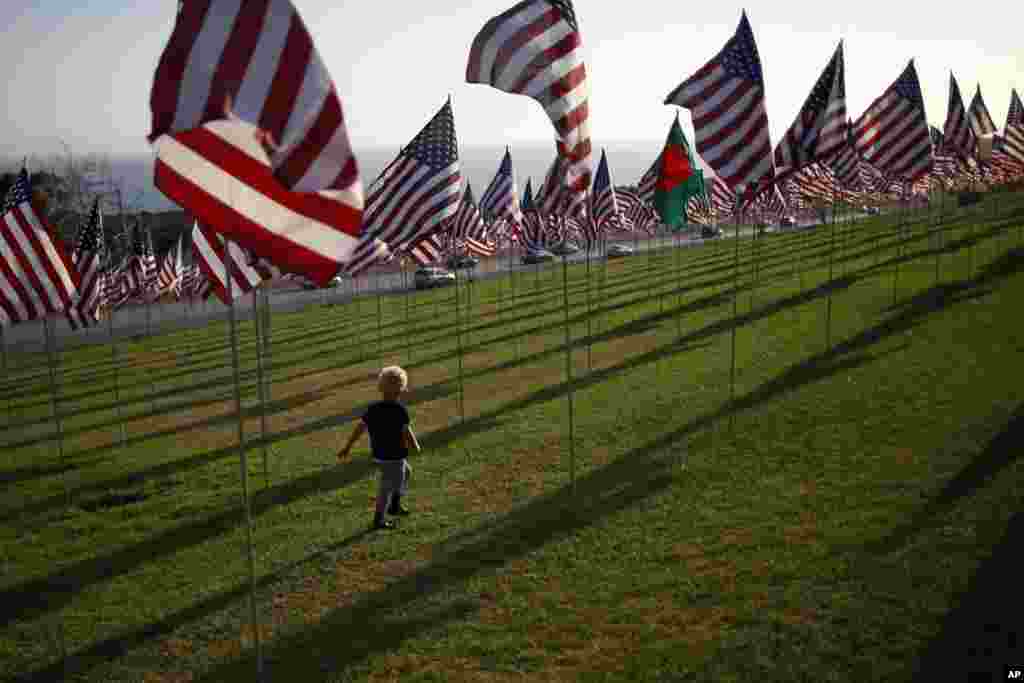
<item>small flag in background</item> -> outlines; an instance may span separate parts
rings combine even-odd
[[[978,84],[975,95],[972,99],[968,112],[968,120],[971,128],[976,138],[987,136],[996,133],[996,128],[982,96],[980,89],[980,84]]]
[[[959,88],[952,71],[950,77],[947,114],[942,134],[942,145],[939,151],[959,156],[963,159],[967,159],[975,154],[976,144],[974,132],[969,122]]]
[[[106,256],[106,251],[103,235],[102,213],[100,209],[99,199],[96,199],[85,223],[80,227],[72,260],[81,277],[79,290],[80,294],[79,300],[67,309],[67,319],[72,330],[90,326],[98,322],[100,309],[106,306],[106,286],[104,269]]]
[[[53,229],[33,205],[31,184],[24,167],[9,189],[0,213],[0,324],[7,325],[45,317],[49,314],[64,312],[79,299],[80,276],[60,241],[53,239]]]
[[[1018,162],[1024,164],[1024,107],[1016,90],[1011,90],[1011,98],[1004,130],[1004,139],[1002,147],[1002,151]]]
[[[624,230],[624,219],[618,203],[615,189],[612,182],[605,151],[603,149],[591,193],[592,207],[590,213],[592,234],[588,234],[588,244],[592,242],[607,229]]]
[[[479,207],[484,219],[488,223],[495,223],[503,221],[509,221],[518,224],[522,219],[515,176],[509,149],[507,148],[499,168],[491,182],[480,199]]]

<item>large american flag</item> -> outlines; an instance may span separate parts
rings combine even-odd
[[[828,64],[820,76],[791,126],[775,150],[774,157],[777,171],[795,170],[839,152],[846,144],[846,110],[844,76],[843,45],[841,41]]]
[[[1004,130],[1002,150],[1008,155],[1019,162],[1024,163],[1024,107],[1016,90],[1014,88],[1011,92],[1011,98]]]
[[[373,265],[381,256],[381,242],[393,252],[402,251],[417,239],[434,231],[457,212],[462,183],[451,104],[449,99],[369,188],[364,215],[363,234],[351,261],[345,268],[348,273],[356,275]]]
[[[66,311],[79,297],[80,277],[60,240],[52,237],[54,233],[44,216],[37,212],[31,201],[32,191],[27,172],[23,168],[8,191],[0,215],[0,324],[5,326]]]
[[[180,7],[174,29],[157,66],[151,93],[152,129],[149,138],[158,149],[157,186],[173,200],[191,209],[201,220],[260,255],[324,285],[349,258],[357,242],[363,205],[363,192],[335,87],[304,23],[289,0],[191,0]],[[232,115],[245,122],[243,135],[253,144],[245,145],[212,123],[225,117],[225,101],[231,101]],[[224,176],[235,178],[235,183],[223,182]]]
[[[227,293],[225,240],[224,236],[210,228],[197,222],[192,232],[193,256],[197,260],[205,279],[210,283],[212,292],[226,305],[230,304]],[[263,279],[260,273],[249,263],[251,256],[241,247],[233,242],[228,242],[232,264],[232,299],[237,299],[253,290]]]
[[[486,223],[497,223],[504,220],[519,223],[522,219],[515,176],[508,147],[498,170],[480,199],[479,207]]]
[[[870,105],[853,126],[854,145],[864,160],[887,175],[913,181],[930,170],[932,163],[932,146],[918,78],[912,58],[907,67],[892,85]]]
[[[504,92],[528,96],[541,103],[556,130],[558,153],[566,162],[562,179],[567,190],[565,212],[571,215],[584,206],[591,179],[591,145],[588,116],[588,83],[582,55],[582,41],[572,2],[568,0],[523,0],[505,12],[489,20],[472,41],[466,73],[466,82],[486,84]]]
[[[697,151],[702,159],[734,190],[744,192],[772,181],[775,171],[765,104],[765,92],[762,68],[751,27],[744,11],[736,33],[716,56],[669,94],[664,103],[691,109]]]
[[[104,270],[106,257],[102,215],[99,199],[95,199],[86,222],[80,227],[71,260],[81,277],[79,289],[80,299],[67,309],[67,319],[72,330],[87,327],[98,322],[100,309],[106,306],[106,279]]]
[[[989,112],[982,96],[979,83],[978,83],[975,95],[972,99],[968,112],[968,120],[975,137],[983,137],[996,133],[997,129]]]
[[[974,132],[969,122],[957,81],[951,71],[950,77],[947,113],[942,135],[943,141],[941,151],[958,156],[965,159],[975,154],[976,144]]]

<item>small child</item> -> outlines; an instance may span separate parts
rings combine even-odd
[[[393,529],[393,522],[385,520],[385,512],[394,515],[408,515],[410,511],[401,505],[401,497],[405,493],[411,469],[406,460],[410,448],[420,453],[421,448],[411,427],[409,414],[404,406],[398,402],[399,396],[407,390],[408,378],[405,370],[397,366],[389,366],[381,369],[378,380],[378,387],[383,399],[370,405],[356,426],[346,445],[336,456],[340,460],[349,455],[352,446],[365,432],[369,431],[372,454],[381,471],[380,485],[373,524],[374,529]]]

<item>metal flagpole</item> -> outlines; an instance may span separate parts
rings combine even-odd
[[[458,355],[458,402],[460,418],[460,422],[465,422],[464,403],[463,364],[463,352],[461,340],[461,323],[459,293],[459,285],[458,270],[456,267],[455,272],[455,293],[456,315],[457,357]]]
[[[242,409],[236,315],[233,294],[233,260],[230,247],[232,242],[226,240],[224,249],[225,259],[225,287],[228,301],[230,342],[232,361],[234,398],[237,418],[238,446],[244,512],[246,524],[246,549],[250,589],[248,599],[250,618],[256,652],[257,680],[262,680],[262,650],[258,625],[255,598],[256,585],[251,502],[248,483],[248,469],[244,435],[244,426]]]
[[[904,221],[906,217],[906,207],[905,202],[901,196],[899,214],[899,233],[897,247],[897,257],[894,265],[892,290],[893,298],[893,306],[896,302],[898,277],[899,273],[899,260],[902,255],[902,241],[904,237]],[[905,194],[905,190],[900,193]]]
[[[733,312],[731,339],[730,382],[730,408],[734,408],[735,400],[735,380],[736,358],[736,341],[738,322],[738,286],[739,264],[739,248],[740,244],[739,227],[742,220],[742,213],[736,223],[734,242],[734,263]],[[729,422],[730,430],[734,427],[735,410],[730,410],[730,418]]]
[[[271,350],[271,326],[270,289],[264,286],[261,290],[263,302],[262,309],[263,317],[261,330],[263,343],[264,383],[265,384],[264,391],[265,401],[269,404],[271,400],[271,387],[272,383],[271,376],[272,365]]]
[[[49,316],[44,316],[43,321],[43,326],[45,346],[47,352],[51,401],[51,413],[56,427],[58,455],[63,460],[63,442],[62,423],[60,417],[57,392],[56,375],[55,332],[52,327]]]
[[[2,347],[2,367],[5,381],[9,380],[7,344],[4,325],[0,324],[0,347]],[[11,403],[10,397],[8,392],[4,392],[6,408],[5,412],[6,416],[6,425],[11,425],[13,421]]]
[[[830,244],[829,255],[829,269],[827,299],[826,320],[826,351],[831,348],[831,328],[832,306],[832,288],[834,257],[835,227],[836,223],[835,218],[835,193],[833,190],[833,196],[831,222]]]
[[[382,293],[380,283],[380,271],[379,268],[375,271],[377,302],[377,337],[378,365],[382,365],[383,362],[382,357]]]
[[[257,389],[260,406],[260,418],[261,440],[263,464],[264,488],[268,487],[269,479],[268,456],[267,449],[266,406],[263,365],[263,357],[264,353],[262,337],[264,333],[261,323],[261,314],[258,303],[261,295],[262,283],[252,290],[253,315],[257,369]]]
[[[682,297],[681,274],[680,264],[681,258],[681,235],[678,231],[675,235],[675,257],[676,283],[678,288],[677,293],[677,312],[676,316],[677,324],[677,339],[681,339],[681,319]]]
[[[520,338],[519,331],[520,327],[518,317],[518,308],[516,305],[516,270],[513,263],[515,252],[515,245],[509,244],[509,269],[510,273],[511,305],[512,314],[514,319],[515,353],[517,363],[520,359]]]
[[[567,256],[562,256],[563,284],[564,323],[565,345],[566,377],[569,429],[570,471],[571,493],[575,498],[576,490],[575,463],[574,428],[574,395],[572,367],[571,336],[569,322],[569,310],[567,280]]]
[[[116,340],[113,323],[114,315],[114,306],[108,302],[108,332],[111,349],[111,356],[113,368],[114,392],[114,398],[120,431],[120,435],[121,447],[124,448],[126,444],[126,428],[122,413],[122,407],[120,399],[119,386],[119,365]]]
[[[587,309],[587,365],[588,373],[592,371],[592,323],[591,319],[592,313],[591,284],[591,251],[593,240],[587,238],[586,265],[586,287]]]

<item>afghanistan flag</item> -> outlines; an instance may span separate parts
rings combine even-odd
[[[653,202],[661,221],[665,226],[678,229],[687,223],[686,206],[690,197],[705,194],[703,172],[699,169],[684,135],[677,116],[672,125],[661,156]]]

